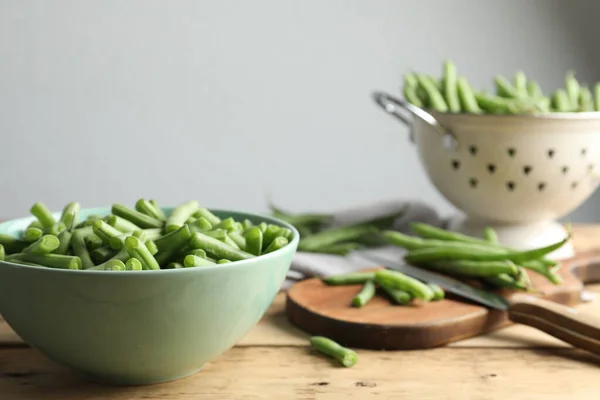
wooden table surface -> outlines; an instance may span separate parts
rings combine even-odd
[[[283,311],[285,297],[280,293],[264,318],[238,345],[207,365],[203,371],[191,377],[166,384],[136,387],[110,387],[82,381],[23,344],[5,324],[0,323],[0,400],[94,400],[245,399],[393,399],[452,399],[469,400],[512,399],[596,399],[600,392],[600,359],[584,352],[576,350],[545,334],[524,326],[512,326],[487,335],[469,339],[441,348],[427,350],[386,352],[359,350],[359,361],[353,368],[345,369],[314,353],[307,344],[308,336],[288,324]],[[600,240],[600,226],[576,226],[574,239],[577,250],[584,251],[598,247]],[[577,306],[583,311],[600,315],[600,299]],[[600,296],[600,285],[590,285],[587,290]]]

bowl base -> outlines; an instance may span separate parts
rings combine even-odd
[[[448,226],[449,230],[467,235],[482,238],[484,227],[491,227],[497,232],[499,241],[502,245],[518,250],[529,250],[535,248],[546,246],[564,239],[567,234],[565,227],[557,222],[549,221],[521,224],[508,224],[492,223],[463,216],[456,216],[450,219]],[[569,242],[559,249],[549,254],[548,258],[557,260],[569,258],[575,255],[573,244]]]
[[[201,368],[178,375],[170,377],[160,378],[128,378],[110,377],[94,375],[83,373],[77,373],[84,379],[99,384],[111,386],[135,386],[152,385],[166,383],[190,377],[201,371],[204,367],[203,365]]]

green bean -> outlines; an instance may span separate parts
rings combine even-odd
[[[580,95],[578,103],[579,105],[578,111],[582,111],[586,112],[590,111],[594,111],[594,103],[592,94],[589,88],[587,87],[582,87],[580,91]]]
[[[144,229],[140,231],[145,235],[145,239],[154,241],[158,239],[163,236],[162,234],[162,230],[159,228],[151,228],[149,229]]]
[[[94,234],[90,235],[84,236],[84,242],[88,251],[92,251],[99,248],[103,246],[104,243],[102,241],[97,235]]]
[[[220,223],[221,219],[212,213],[212,212],[205,208],[200,208],[194,213],[194,217],[198,218],[203,217],[210,222],[211,225],[214,226]]]
[[[82,262],[80,258],[76,256],[72,256],[53,254],[45,254],[23,253],[19,253],[15,254],[12,254],[12,260],[19,260],[51,268],[77,270],[82,269]]]
[[[105,263],[99,266],[97,266],[87,269],[90,270],[94,270],[115,271],[126,271],[126,267],[122,260],[111,259]]]
[[[482,93],[476,92],[474,96],[480,108],[485,111],[492,114],[507,114],[511,113],[510,110],[509,101],[505,98],[497,96],[490,95]]]
[[[362,289],[356,294],[352,301],[352,305],[359,308],[364,306],[373,298],[375,294],[376,288],[375,284],[373,280],[368,280],[364,285]]]
[[[476,244],[489,245],[487,240],[477,238],[453,232],[427,224],[418,222],[414,222],[410,224],[411,230],[422,238],[452,241],[467,242]]]
[[[233,231],[228,233],[229,238],[234,242],[235,242],[238,248],[245,251],[247,246],[246,240],[243,235],[236,231]]]
[[[159,264],[152,254],[150,252],[144,243],[134,236],[130,236],[124,240],[124,247],[127,252],[131,257],[136,258],[141,262],[144,270],[159,270],[160,268]]]
[[[199,248],[204,250],[220,259],[228,259],[234,261],[249,259],[255,257],[254,255],[238,249],[236,249],[218,240],[206,235],[206,234],[197,232],[193,234],[189,241],[189,245],[194,248]]]
[[[41,224],[44,229],[49,229],[57,222],[50,211],[42,202],[37,202],[31,207],[30,211],[38,220]]]
[[[432,301],[439,301],[445,298],[445,293],[443,289],[438,285],[433,283],[428,283],[429,288],[433,291],[434,295]]]
[[[565,76],[565,82],[566,92],[568,96],[569,102],[572,106],[578,104],[580,92],[580,87],[579,83],[576,79],[573,71],[568,71]]]
[[[162,237],[159,231],[157,234],[154,229],[147,229],[143,230],[141,229],[137,229],[130,232],[123,233],[119,232],[119,235],[111,237],[108,242],[110,247],[116,250],[122,249],[124,241],[128,236],[134,236],[141,240],[142,242],[153,241],[161,237]]]
[[[381,287],[388,297],[390,297],[396,304],[401,305],[409,304],[412,301],[413,297],[411,294],[406,291],[400,289],[396,289],[388,286],[382,285]]]
[[[207,255],[205,251],[201,249],[195,249],[186,254],[187,255],[191,255],[207,259]]]
[[[36,219],[34,219],[28,226],[27,228],[35,228],[42,229],[43,231],[43,227],[41,223]]]
[[[143,270],[143,266],[141,262],[141,261],[136,258],[130,258],[126,260],[125,265],[125,269],[128,271],[139,271]]]
[[[136,211],[137,211],[148,216],[160,221],[166,221],[166,218],[163,212],[159,209],[153,204],[149,201],[144,199],[140,199],[136,202],[135,207]]]
[[[181,269],[185,268],[181,263],[175,262],[171,262],[167,265],[167,269]]]
[[[144,243],[151,255],[156,255],[158,251],[158,249],[154,241],[148,240],[144,242]]]
[[[570,112],[573,110],[573,106],[569,98],[568,94],[562,89],[559,89],[554,92],[552,99],[552,103],[555,110],[559,112]]]
[[[263,237],[263,233],[258,226],[255,226],[250,228],[245,232],[244,237],[246,240],[246,251],[253,255],[258,256],[261,254],[262,250]]]
[[[58,238],[60,243],[58,247],[54,252],[54,254],[59,254],[63,255],[66,254],[70,246],[71,241],[72,237],[72,233],[70,231],[66,230],[62,232],[57,236]]]
[[[237,243],[237,242],[232,239],[229,232],[225,230],[224,232],[224,236],[223,241],[230,246],[237,249],[243,250]]]
[[[163,228],[163,223],[161,221],[131,209],[123,205],[119,204],[113,204],[111,210],[112,214],[123,218],[133,223],[141,228]]]
[[[318,250],[320,248],[346,241],[353,241],[363,236],[370,234],[376,233],[378,230],[371,226],[357,225],[344,227],[329,229],[301,239],[298,248],[302,251]]]
[[[173,257],[177,255],[186,244],[192,236],[192,234],[188,225],[185,225],[177,230],[167,234],[159,239],[155,240],[155,243],[158,249],[158,253],[156,255],[157,262],[161,265],[168,263]]]
[[[501,288],[514,289],[526,290],[529,288],[518,281],[513,277],[505,274],[501,274],[496,276],[492,276],[484,278],[484,281],[494,286]]]
[[[42,265],[38,264],[21,260],[17,259],[13,259],[8,262],[10,262],[16,264],[28,266],[41,267],[45,267]]]
[[[17,253],[29,245],[27,242],[20,240],[16,238],[11,235],[5,234],[0,233],[0,245],[2,245],[7,253]]]
[[[213,227],[209,221],[204,217],[200,217],[195,220],[189,225],[190,229],[193,233],[198,232],[205,232],[209,231],[213,229]]]
[[[527,84],[527,79],[525,74],[521,71],[520,71],[515,74],[514,83],[515,92],[518,97],[527,97],[528,95]]]
[[[94,263],[95,264],[100,264],[105,262],[113,257],[116,253],[116,251],[109,247],[105,246],[106,247],[101,247],[94,250],[90,252],[90,257]]]
[[[363,247],[360,243],[349,242],[337,244],[321,247],[318,250],[312,251],[320,254],[324,254],[339,255],[343,256],[348,254]]]
[[[528,96],[532,98],[537,99],[544,97],[543,93],[539,85],[536,81],[530,80],[527,83],[527,92]]]
[[[59,234],[61,232],[67,229],[65,224],[61,222],[58,222],[54,224],[49,228],[44,230],[45,233],[55,235],[55,236]]]
[[[96,220],[93,225],[93,230],[96,236],[98,236],[104,244],[109,245],[111,238],[117,237],[122,234],[122,232],[102,220]]]
[[[280,237],[275,238],[262,254],[267,254],[275,251],[280,249],[284,247],[289,243],[287,239],[282,236],[278,236]]]
[[[5,259],[5,255],[6,255],[4,247],[1,244],[0,246],[0,261],[3,261]]]
[[[23,240],[24,240],[29,243],[33,242],[41,238],[44,234],[43,230],[35,227],[28,227],[24,232],[23,236]]]
[[[67,230],[72,230],[77,224],[77,218],[81,207],[79,203],[75,202],[71,202],[66,205],[63,210],[60,220],[65,226]]]
[[[600,82],[598,83],[596,83],[594,87],[594,105],[595,111],[600,111]]]
[[[80,259],[82,269],[88,269],[94,267],[94,264],[89,254],[87,247],[85,243],[85,237],[81,230],[75,230],[72,235],[71,241],[71,245],[73,250],[74,255]]]
[[[478,104],[473,91],[471,87],[466,78],[461,76],[457,81],[457,91],[462,108],[465,112],[473,114],[481,114],[482,111]]]
[[[192,255],[188,255],[184,258],[183,263],[184,267],[188,268],[193,267],[197,267],[214,265],[216,264],[210,261],[205,258],[199,257]]]
[[[415,76],[411,74],[405,74],[405,81],[403,87],[403,93],[406,100],[410,103],[420,108],[424,108],[424,104],[418,93],[418,83]],[[410,75],[415,80],[413,84],[412,80],[406,79],[406,75]]]
[[[405,73],[403,76],[405,84],[409,86],[416,87],[419,85],[418,80],[415,74],[413,73]]]
[[[552,283],[556,285],[562,283],[562,278],[551,270],[549,266],[545,265],[543,261],[538,259],[534,260],[531,260],[519,263],[520,266],[535,272],[545,277]]]
[[[518,276],[518,268],[512,261],[474,261],[466,259],[460,259],[458,260],[440,260],[417,264],[422,267],[434,269],[445,273],[471,277],[485,277],[504,273],[513,276]]]
[[[460,103],[457,90],[457,73],[455,64],[450,60],[446,60],[444,64],[444,71],[443,86],[445,98],[449,111],[455,113],[459,113],[461,110]]]
[[[43,254],[47,254],[51,253],[58,248],[59,244],[59,240],[56,236],[52,235],[44,235],[39,239],[31,244],[27,247],[22,250],[23,253]]]
[[[321,278],[322,282],[328,285],[336,285],[334,286],[342,285],[363,284],[370,280],[375,279],[375,272],[351,272],[353,273],[348,273],[330,276]]]
[[[443,113],[448,112],[448,106],[438,87],[429,76],[422,74],[418,74],[417,77],[419,83],[426,93],[428,105],[436,111]]]
[[[93,224],[96,220],[105,218],[104,216],[96,215],[89,215],[86,219],[75,226],[75,229],[80,229],[88,226],[92,226]]]
[[[151,199],[149,201],[154,208],[159,214],[159,218],[156,218],[162,221],[166,221],[166,217],[164,212],[161,207],[160,207],[156,201]]]
[[[192,200],[184,203],[175,208],[167,218],[165,228],[167,233],[175,231],[185,225],[187,219],[196,213],[200,209],[198,202],[194,200]]]
[[[413,278],[399,272],[383,269],[382,269],[375,272],[375,282],[382,286],[393,289],[397,289],[405,291],[417,298],[427,301],[431,300],[434,296],[434,292],[425,284]]]
[[[258,226],[259,228],[263,233],[263,235],[266,231],[269,225],[265,222],[261,222]]]
[[[247,231],[249,229],[254,226],[253,222],[248,219],[244,219],[244,221],[242,223],[243,232]]]
[[[499,244],[499,240],[497,234],[497,233],[494,229],[490,227],[486,227],[485,229],[484,227],[484,236],[485,240],[492,244]]]
[[[331,222],[333,218],[333,216],[329,214],[311,213],[307,213],[292,215],[283,211],[272,205],[271,204],[271,208],[275,217],[289,223],[294,226],[305,226],[311,229],[320,229]],[[263,225],[266,230],[267,224],[263,222],[259,225]]]
[[[517,98],[518,94],[516,90],[513,86],[508,79],[501,75],[494,76],[494,81],[496,89],[496,94],[501,97],[506,98]]]
[[[342,365],[348,368],[354,366],[358,360],[358,356],[356,352],[350,349],[343,347],[332,340],[321,336],[314,336],[310,338],[310,342],[313,347],[320,352],[337,360]]]
[[[109,215],[103,220],[111,226],[120,231],[124,233],[126,232],[130,232],[141,229],[140,227],[132,222],[120,217],[116,215]]]
[[[230,230],[235,230],[235,225],[236,221],[231,217],[228,217],[228,218],[221,220],[222,221],[213,228],[221,229]]]
[[[217,264],[223,264],[230,263],[233,261],[226,259],[221,259],[217,261]]]

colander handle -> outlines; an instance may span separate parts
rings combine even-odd
[[[386,112],[402,122],[408,127],[412,128],[412,122],[406,115],[407,112],[420,119],[437,131],[446,138],[447,147],[455,147],[458,143],[453,133],[448,129],[442,126],[436,118],[426,111],[404,100],[396,98],[384,92],[374,92],[372,95],[374,101],[378,105]]]

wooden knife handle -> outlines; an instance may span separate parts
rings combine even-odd
[[[573,308],[531,296],[521,295],[513,298],[508,309],[508,315],[511,321],[536,328],[552,336],[570,344],[578,348],[583,349],[600,356],[600,317],[583,314]]]

